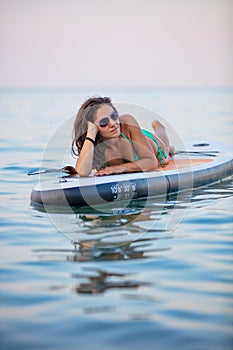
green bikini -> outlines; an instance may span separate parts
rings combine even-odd
[[[157,146],[158,152],[157,156],[161,166],[163,167],[165,166],[163,162],[163,157],[166,158],[167,158],[167,155],[162,149],[159,145],[157,140],[154,135],[150,132],[144,129],[142,129],[143,134],[147,137],[151,139],[155,142],[156,146]],[[135,161],[139,160],[140,158],[136,151],[134,151],[134,155]],[[120,135],[124,138],[130,142],[132,141],[125,135],[121,132],[120,131]]]

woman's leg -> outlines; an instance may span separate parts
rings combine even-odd
[[[153,126],[155,136],[159,144],[163,151],[167,154],[167,158],[164,158],[163,156],[163,163],[166,164],[169,162],[169,155],[174,155],[175,153],[175,147],[171,145],[170,145],[168,136],[167,135],[165,127],[157,120],[154,120],[152,123],[152,128]]]
[[[159,144],[164,151],[168,154],[169,152],[169,148],[170,146],[168,137],[166,131],[165,127],[157,120],[154,120],[152,123],[152,128],[153,126],[155,136],[158,141]]]

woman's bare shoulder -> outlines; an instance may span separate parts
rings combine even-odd
[[[122,114],[121,116],[120,114],[120,119],[121,123],[123,123],[130,126],[130,125],[134,126],[139,124],[138,123],[135,118],[136,117],[134,117],[130,114]]]

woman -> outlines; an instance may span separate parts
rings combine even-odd
[[[84,102],[78,112],[74,123],[72,149],[73,153],[78,156],[76,164],[76,171],[81,176],[89,176],[94,168],[96,176],[105,175],[156,170],[160,165],[163,166],[168,163],[169,159],[168,155],[169,151],[169,141],[164,126],[158,121],[153,121],[152,126],[154,130],[154,135],[146,131],[141,129],[134,117],[128,114],[119,115],[110,98],[106,97],[93,97]]]

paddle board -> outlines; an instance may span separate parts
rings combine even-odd
[[[87,177],[71,176],[63,176],[39,183],[31,192],[31,205],[56,206],[67,206],[79,208],[86,206],[100,205],[116,201],[127,201],[155,196],[165,196],[168,194],[204,186],[221,180],[233,175],[233,151],[231,147],[223,144],[207,142],[193,142],[188,144],[186,150],[182,151],[178,151],[164,168],[159,168],[155,171],[149,172],[142,172],[103,176],[91,176]]]

